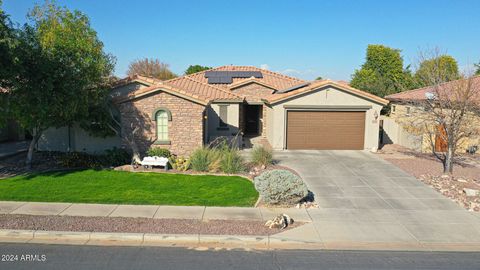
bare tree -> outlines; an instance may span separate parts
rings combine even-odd
[[[462,74],[459,80],[447,82],[447,70],[443,69],[441,64],[438,60],[440,55],[438,49],[430,53],[422,53],[420,57],[423,63],[426,60],[433,63],[426,72],[424,72],[422,79],[431,86],[417,90],[417,96],[408,100],[408,104],[412,105],[412,110],[409,115],[403,119],[405,125],[421,134],[425,134],[433,155],[442,162],[444,173],[452,173],[455,158],[457,154],[457,150],[460,145],[465,143],[469,137],[479,135],[480,129],[478,124],[480,120],[480,77],[475,77],[468,74]]]
[[[178,77],[169,69],[169,65],[160,61],[161,60],[150,58],[145,58],[143,59],[138,59],[130,63],[127,73],[129,76],[138,75],[136,74],[156,78],[162,80],[166,80]]]

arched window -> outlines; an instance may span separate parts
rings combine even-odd
[[[154,114],[154,118],[156,122],[157,140],[157,142],[165,142],[165,143],[169,141],[168,128],[168,122],[171,121],[171,114],[169,110],[165,109],[157,109]]]

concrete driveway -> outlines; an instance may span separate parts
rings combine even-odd
[[[352,241],[369,242],[383,242],[406,243],[418,241],[425,243],[480,243],[480,217],[465,210],[455,203],[400,169],[369,152],[363,151],[310,151],[279,151],[274,154],[280,165],[284,165],[296,170],[301,176],[315,196],[315,200],[321,208],[308,211],[319,236],[323,242],[333,242],[340,243]]]

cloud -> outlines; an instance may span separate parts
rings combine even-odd
[[[262,64],[261,63],[260,68],[265,70],[269,70],[270,68],[268,64]]]

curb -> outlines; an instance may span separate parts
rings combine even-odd
[[[51,244],[84,245],[109,246],[145,246],[180,247],[197,248],[201,247],[216,248],[236,248],[266,250],[300,249],[309,250],[353,250],[358,251],[362,250],[415,251],[437,251],[480,252],[480,243],[469,243],[465,244],[453,243],[409,243],[355,242],[333,243],[311,242],[284,238],[276,236],[250,236],[226,235],[171,234],[133,233],[76,232],[62,231],[18,230],[5,230],[0,230],[0,243],[28,243]]]

